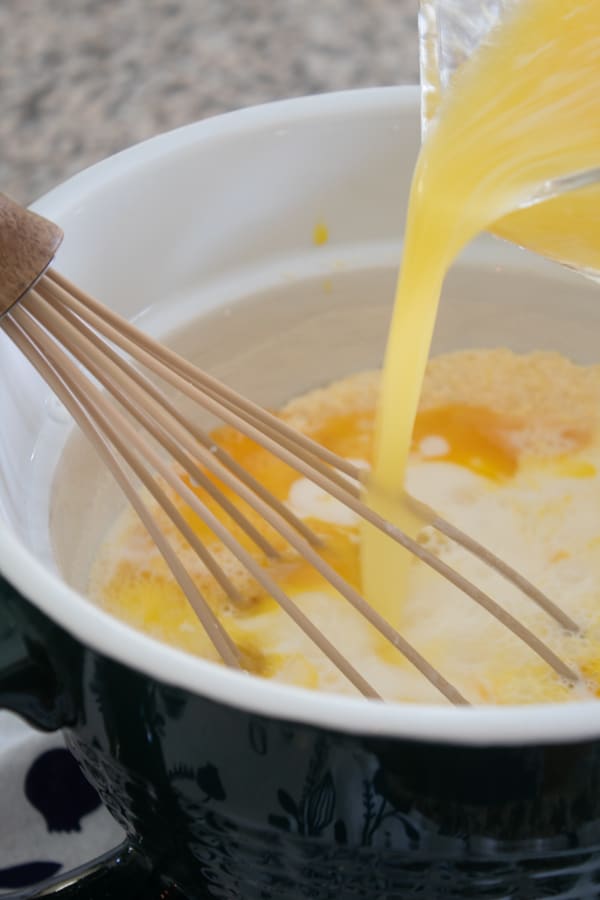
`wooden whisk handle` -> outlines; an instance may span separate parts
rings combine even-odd
[[[57,225],[17,204],[4,194],[0,193],[0,318],[29,291],[48,267],[63,239],[63,231]]]

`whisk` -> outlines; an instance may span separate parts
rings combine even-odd
[[[59,227],[0,194],[0,326],[48,384],[92,443],[148,531],[226,666],[243,669],[242,655],[194,581],[147,502],[150,494],[233,603],[241,601],[236,586],[183,516],[165,489],[166,484],[190,507],[255,580],[366,698],[382,699],[339,648],[324,635],[181,477],[164,451],[222,508],[268,558],[277,557],[277,550],[209,476],[234,491],[439,690],[451,703],[468,706],[468,700],[319,555],[320,538],[289,508],[271,494],[202,428],[179,411],[156,381],[155,376],[267,450],[383,532],[470,597],[522,640],[564,679],[574,684],[580,676],[518,619],[420,543],[370,509],[362,500],[364,473],[353,464],[310,439],[132,326],[129,322],[81,290],[49,266],[64,235]],[[524,592],[566,630],[577,633],[578,625],[530,582],[485,547],[419,502],[409,497],[422,520],[481,559]],[[154,378],[138,369],[141,364]]]

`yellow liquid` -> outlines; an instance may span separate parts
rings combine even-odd
[[[521,356],[502,349],[457,352],[435,358],[428,364],[412,441],[408,480],[415,497],[438,506],[440,514],[482,539],[547,592],[585,629],[582,637],[557,630],[550,619],[516,589],[501,585],[502,604],[582,672],[583,683],[572,689],[503,626],[425,566],[412,566],[402,613],[402,632],[472,703],[521,703],[583,700],[600,695],[600,610],[597,587],[600,583],[600,365],[580,367],[552,352]],[[234,604],[165,517],[159,517],[198,587],[240,649],[244,667],[253,674],[306,688],[352,694],[356,691],[181,499],[174,503],[241,593]],[[343,636],[344,653],[387,701],[440,703],[441,695],[331,587],[327,580],[225,486],[228,496],[280,553],[273,558],[253,543],[200,484],[192,488],[297,605],[335,643]],[[217,662],[220,657],[134,511],[126,510],[112,528],[91,572],[90,594],[102,607],[161,640]],[[307,523],[320,539],[320,555],[352,586],[360,588],[358,521],[343,505],[230,426],[214,430],[211,438]],[[370,464],[380,372],[361,372],[292,400],[279,415],[334,452],[365,466]],[[491,569],[425,528],[418,537],[432,552],[494,596],[502,581]]]
[[[522,0],[456,75],[448,95],[441,102],[417,162],[410,196],[403,261],[388,341],[376,429],[375,452],[367,500],[372,507],[414,536],[418,527],[402,503],[405,469],[444,276],[456,255],[478,233],[488,228],[523,245],[570,264],[600,271],[600,241],[597,237],[600,191],[596,186],[526,206],[545,194],[550,183],[594,170],[600,163],[600,1]],[[369,525],[362,533],[362,580],[367,599],[389,620],[398,624],[409,554]]]

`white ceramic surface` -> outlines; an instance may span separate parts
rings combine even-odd
[[[334,278],[393,269],[399,256],[407,191],[419,141],[418,89],[396,88],[343,93],[278,103],[198,123],[139,145],[82,173],[41,200],[35,208],[63,226],[67,236],[55,263],[59,270],[154,333],[162,333],[203,312],[226,309],[233,300],[273,286],[281,292],[309,278]],[[89,604],[63,582],[52,560],[48,538],[49,486],[53,465],[67,433],[62,413],[41,382],[0,334],[0,571],[28,597],[85,643],[164,680],[247,709],[355,732],[407,735],[476,744],[566,740],[600,735],[599,703],[520,708],[468,709],[390,705],[310,693],[227,671],[177,651],[135,631]],[[523,329],[536,333],[550,316],[565,353],[575,348],[582,360],[594,359],[599,312],[595,287],[495,242],[485,240],[474,249],[454,288],[467,296],[471,278],[502,268],[512,271],[511,307],[489,306],[484,283],[478,285],[483,301],[471,305],[467,324],[455,338],[477,343],[480,328],[497,327],[516,348],[528,346]],[[317,249],[311,240],[315,223],[326,222],[331,240]],[[539,278],[545,290],[538,298],[530,287]],[[19,384],[18,396],[5,386]],[[452,330],[452,315],[443,327]]]
[[[0,896],[6,891],[31,886],[43,877],[73,868],[119,844],[124,839],[122,830],[103,807],[90,801],[90,788],[84,782],[75,762],[68,766],[69,758],[61,736],[36,733],[10,714],[0,712],[0,795],[2,799],[2,815],[0,819]],[[55,776],[59,770],[62,777],[60,786]],[[38,780],[32,791],[32,779]]]

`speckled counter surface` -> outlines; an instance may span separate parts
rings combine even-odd
[[[131,144],[184,123],[243,106],[291,96],[372,85],[417,82],[418,74],[416,17],[418,0],[151,0],[1,0],[0,5],[0,188],[22,202],[29,202],[84,167]]]

